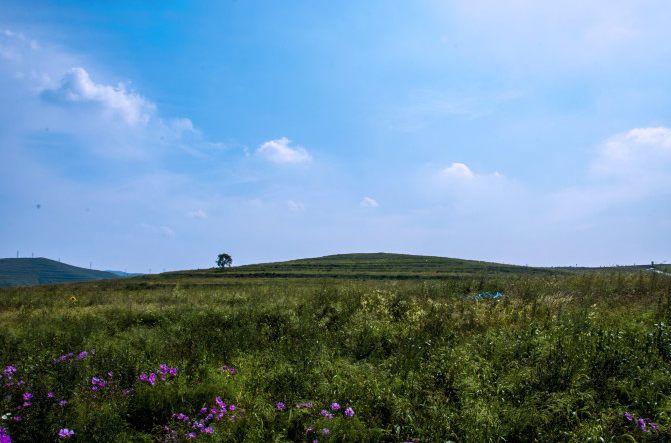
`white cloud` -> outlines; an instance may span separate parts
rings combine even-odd
[[[198,210],[188,212],[187,215],[189,218],[200,219],[204,219],[208,218],[208,214],[203,210],[202,209],[198,209]]]
[[[126,90],[125,86],[121,83],[115,87],[108,85],[95,83],[85,69],[81,67],[74,67],[62,77],[60,84],[57,88],[45,90],[42,96],[52,101],[63,103],[95,104],[112,113],[117,114],[130,125],[147,124],[151,115],[155,109],[154,105],[141,96],[134,92]]]
[[[475,176],[471,170],[467,165],[463,163],[455,162],[441,171],[440,174],[443,177],[450,179],[455,179],[462,180],[460,179],[472,180]]]
[[[591,172],[598,177],[607,176],[639,181],[653,176],[671,178],[671,129],[664,127],[635,128],[623,134],[616,135],[601,145],[597,157],[591,165]]]
[[[379,207],[379,203],[374,199],[370,197],[366,196],[360,202],[360,206],[366,208],[375,208]]]
[[[589,182],[581,186],[572,186],[550,194],[548,200],[550,204],[549,217],[554,220],[570,221],[589,218],[613,208],[642,201],[652,197],[671,193],[671,129],[663,127],[651,127],[649,128],[636,128],[610,138],[599,146],[595,158],[591,161],[589,171]]]
[[[256,151],[257,155],[269,161],[280,164],[292,164],[305,163],[311,161],[311,155],[302,147],[298,146],[290,147],[291,140],[283,136],[282,138],[265,142]]]

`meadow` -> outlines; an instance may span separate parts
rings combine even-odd
[[[153,441],[363,441],[414,442],[583,441],[669,441],[671,437],[671,277],[632,269],[575,272],[499,269],[488,273],[477,267],[437,276],[407,276],[407,268],[348,275],[341,269],[334,275],[269,275],[265,272],[240,276],[242,270],[214,270],[75,284],[0,289],[0,435],[0,441],[148,442]],[[504,291],[500,300],[477,300],[472,296],[484,291]]]

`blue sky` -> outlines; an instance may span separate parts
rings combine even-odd
[[[0,256],[44,256],[83,266],[143,272],[212,266],[218,252],[230,252],[236,264],[353,252],[403,252],[537,265],[603,265],[671,261],[671,29],[671,4],[663,1],[528,1],[308,2],[286,1],[157,2],[11,1],[0,3]]]

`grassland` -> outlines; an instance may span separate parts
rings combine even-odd
[[[192,431],[198,440],[217,441],[467,441],[669,441],[671,402],[671,277],[633,269],[595,271],[499,269],[464,261],[462,270],[452,270],[429,258],[428,268],[417,262],[380,268],[380,263],[360,262],[346,256],[324,260],[317,268],[300,261],[220,271],[206,270],[101,282],[0,290],[0,366],[15,366],[16,372],[1,379],[0,414],[11,413],[1,424],[14,441],[55,441],[63,427],[75,431],[72,441],[184,441]],[[504,299],[476,301],[466,295],[498,290],[505,292]],[[215,410],[205,432],[193,419],[203,420]],[[159,376],[153,385],[138,376],[153,373]],[[174,376],[159,368],[162,363],[179,371]],[[644,432],[637,425],[637,418],[646,419]],[[26,408],[24,393],[33,394]],[[347,407],[355,413],[350,418],[343,413]]]

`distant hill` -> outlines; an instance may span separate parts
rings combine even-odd
[[[113,274],[120,277],[134,277],[144,275],[146,274],[138,273],[130,273],[122,271],[106,270],[104,272],[112,273]]]
[[[530,267],[452,258],[388,253],[356,253],[354,254],[342,254],[280,262],[246,265],[233,267],[224,271],[215,268],[200,270],[187,270],[160,274],[158,278],[169,279],[173,277],[199,279],[238,277],[265,277],[323,278],[385,279],[448,278],[485,273],[530,273],[543,274],[568,272],[560,269]]]
[[[67,283],[90,281],[95,280],[120,278],[118,276],[109,272],[87,269],[69,265],[56,261],[44,258],[7,258],[5,259],[0,259],[0,287],[25,286],[44,284]]]

